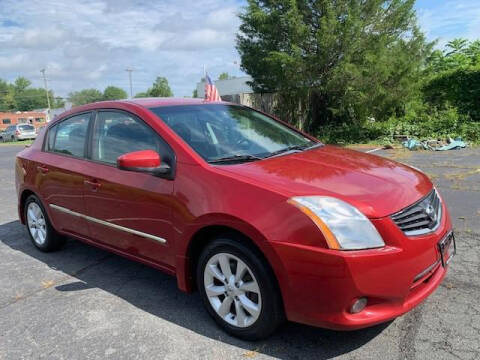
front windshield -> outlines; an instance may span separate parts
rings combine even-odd
[[[279,152],[293,148],[305,148],[316,143],[301,134],[258,112],[242,106],[218,104],[157,107],[149,109],[158,116],[205,160],[211,162],[232,157],[245,158],[250,157],[256,159],[263,158]]]

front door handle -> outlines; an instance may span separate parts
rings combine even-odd
[[[101,186],[101,182],[100,184],[97,180],[84,180],[84,184],[91,187],[93,191],[97,191]]]
[[[44,165],[40,165],[38,166],[37,167],[37,171],[43,174],[44,174],[48,173],[49,169],[45,166]]]

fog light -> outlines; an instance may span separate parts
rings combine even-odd
[[[353,303],[350,309],[350,313],[355,314],[360,312],[364,309],[367,304],[367,298],[363,297],[362,298],[356,299]]]

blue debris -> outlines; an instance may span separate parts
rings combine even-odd
[[[440,146],[431,146],[430,143],[438,143],[437,141],[433,140],[419,141],[415,139],[408,139],[401,144],[405,147],[410,150],[416,150],[420,148],[422,149],[436,151],[444,151],[448,150],[461,149],[467,147],[467,145],[461,138],[457,138],[454,140],[450,138],[448,144]]]

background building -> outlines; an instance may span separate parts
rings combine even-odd
[[[252,81],[252,78],[248,76],[241,77],[237,77],[225,80],[219,80],[213,81],[222,99],[223,100],[237,103],[241,103],[241,95],[246,94],[252,94],[253,92],[252,88],[247,84],[248,81]],[[205,81],[201,82],[197,83],[196,90],[197,88],[197,96],[204,99]]]
[[[45,112],[37,111],[30,111],[22,112],[18,111],[16,112],[0,112],[0,131],[5,130],[8,126],[18,124],[31,124],[37,128],[43,126],[47,123],[47,116]]]

